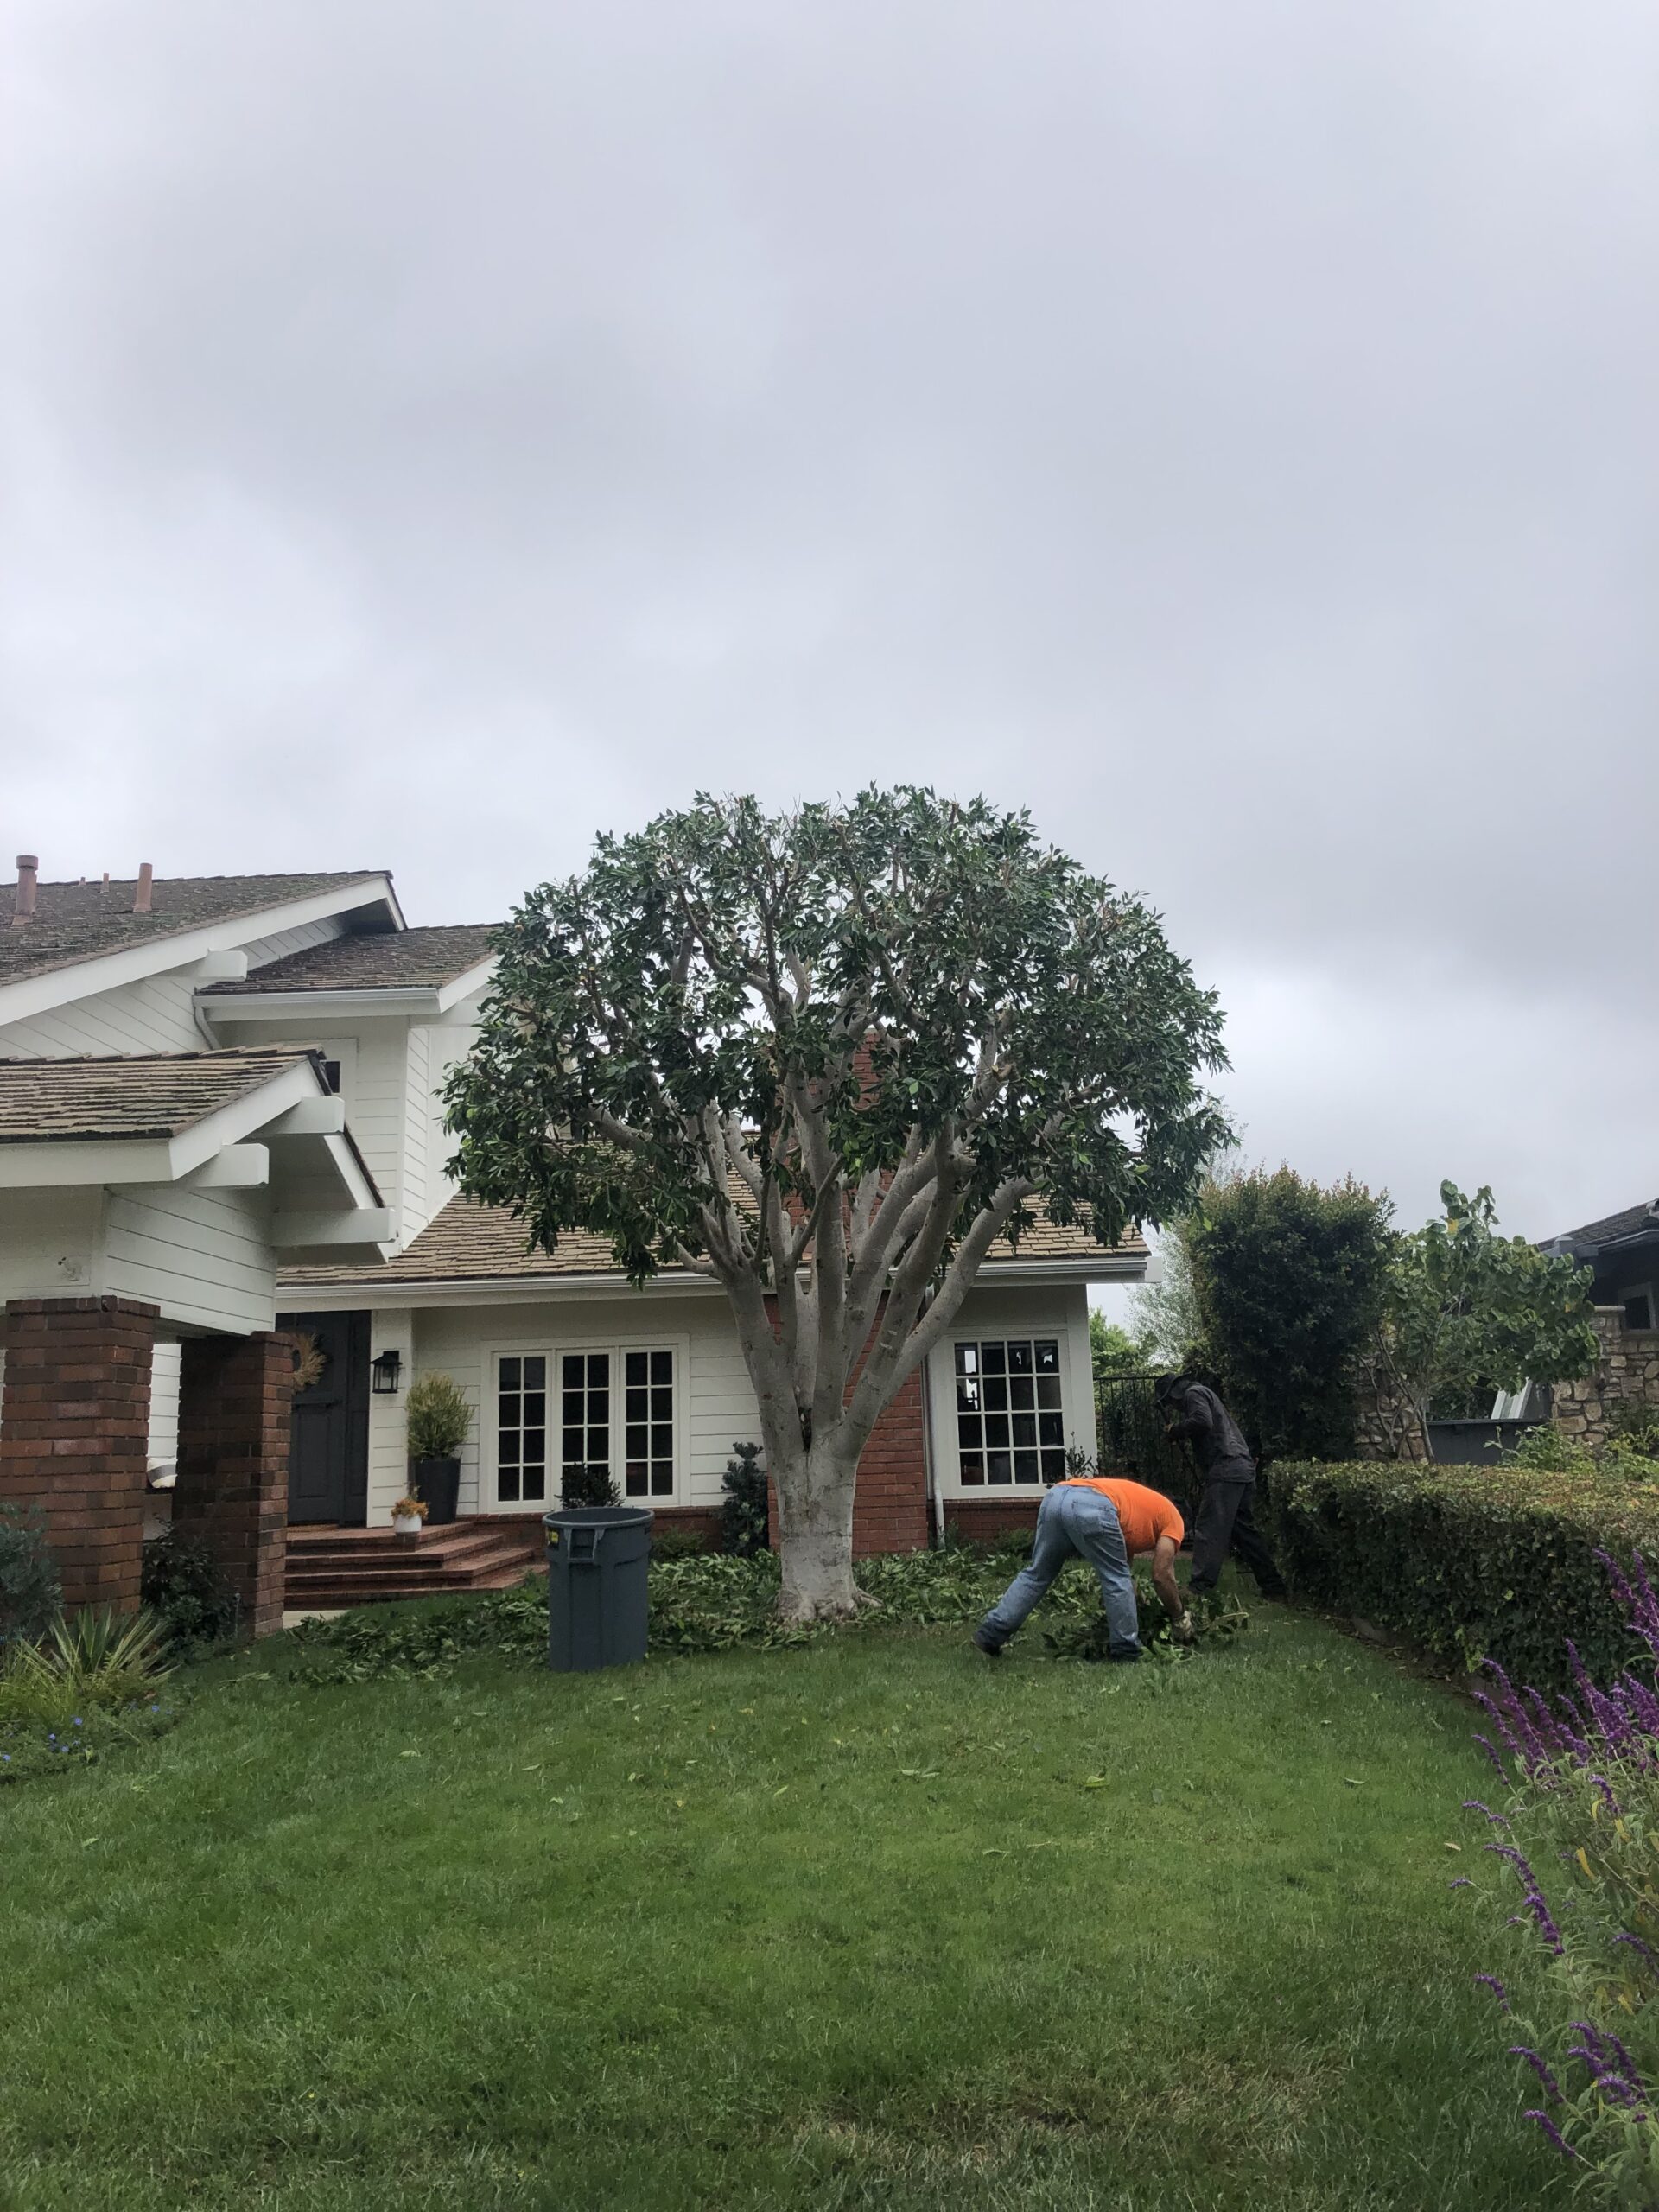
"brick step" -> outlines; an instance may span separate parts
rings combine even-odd
[[[288,1547],[289,1567],[335,1566],[355,1569],[389,1560],[436,1559],[449,1560],[475,1557],[481,1553],[505,1550],[515,1556],[531,1557],[540,1550],[538,1536],[485,1526],[459,1523],[423,1533],[412,1545],[388,1529],[358,1535],[338,1535],[295,1541],[299,1532],[290,1532]]]
[[[306,1611],[345,1610],[369,1604],[513,1589],[535,1573],[524,1561],[467,1575],[429,1577],[368,1576],[308,1577],[285,1583],[284,1611]]]

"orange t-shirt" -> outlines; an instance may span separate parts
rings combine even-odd
[[[1185,1535],[1185,1523],[1179,1511],[1166,1497],[1141,1484],[1123,1479],[1074,1478],[1055,1487],[1088,1487],[1106,1495],[1117,1512],[1129,1557],[1152,1552],[1160,1538],[1168,1536],[1179,1546]]]

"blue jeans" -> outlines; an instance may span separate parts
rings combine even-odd
[[[1139,1655],[1138,1612],[1125,1545],[1116,1510],[1105,1494],[1083,1487],[1058,1486],[1049,1491],[1040,1504],[1030,1564],[1017,1575],[981,1626],[1000,1645],[1013,1637],[1048,1591],[1068,1558],[1080,1555],[1094,1567],[1098,1577],[1112,1656]]]

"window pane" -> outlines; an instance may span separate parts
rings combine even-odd
[[[521,1376],[521,1363],[519,1358],[503,1357],[499,1363],[499,1380],[502,1389],[516,1389],[519,1387]]]
[[[547,1362],[544,1356],[532,1356],[525,1357],[523,1363],[524,1385],[528,1389],[542,1389],[545,1388]]]
[[[1035,1451],[1019,1451],[1014,1455],[1015,1479],[1022,1484],[1036,1484],[1039,1478],[1039,1456]]]
[[[504,1465],[499,1469],[498,1481],[498,1494],[501,1502],[517,1502],[520,1496],[518,1471],[516,1466],[510,1468]]]
[[[526,1427],[522,1433],[522,1459],[526,1465],[543,1463],[545,1459],[545,1430],[540,1427],[531,1428]]]
[[[982,1429],[980,1421],[975,1416],[958,1416],[958,1447],[963,1451],[977,1450],[982,1441]]]
[[[1037,1416],[1033,1414],[1017,1414],[1012,1416],[1012,1441],[1016,1447],[1033,1447],[1037,1442]]]
[[[643,1461],[627,1465],[625,1480],[626,1495],[632,1497],[646,1495],[648,1491],[648,1471]]]
[[[988,1478],[991,1484],[1008,1484],[1012,1479],[1012,1463],[1010,1454],[1006,1452],[991,1452],[987,1456]]]
[[[566,1428],[562,1434],[562,1463],[567,1466],[584,1465],[586,1461],[586,1454],[584,1432],[580,1428]]]
[[[649,1391],[643,1388],[629,1388],[625,1394],[625,1416],[628,1421],[643,1421],[649,1418]]]
[[[1033,1407],[1035,1387],[1033,1379],[1028,1375],[1012,1378],[1008,1386],[1011,1405],[1017,1409],[1029,1409]]]
[[[585,1362],[582,1355],[566,1354],[562,1360],[563,1383],[566,1389],[581,1389],[585,1381]]]
[[[651,1354],[651,1380],[654,1385],[672,1386],[672,1352],[668,1351],[657,1351]]]
[[[984,1382],[985,1403],[988,1409],[1003,1411],[1007,1408],[1009,1387],[1007,1380],[993,1377]]]
[[[960,1463],[960,1479],[964,1485],[982,1485],[984,1480],[982,1459],[978,1455],[963,1455]]]
[[[587,1363],[589,1389],[607,1387],[609,1379],[609,1355],[602,1352],[588,1354]]]
[[[543,1390],[525,1392],[522,1403],[522,1417],[527,1426],[541,1426],[545,1422],[546,1393]]]
[[[960,1375],[973,1375],[978,1371],[977,1347],[974,1344],[958,1343],[956,1347],[956,1370]]]
[[[673,1434],[671,1423],[653,1425],[651,1431],[652,1443],[652,1456],[656,1459],[671,1462],[673,1452]]]
[[[984,1369],[987,1373],[999,1374],[1006,1372],[1007,1363],[1006,1346],[997,1343],[986,1343],[980,1346]]]
[[[672,1478],[672,1471],[671,1466],[659,1465],[653,1470],[651,1485],[651,1494],[657,1497],[671,1495],[673,1484]]]
[[[601,1421],[609,1422],[609,1393],[607,1389],[590,1387],[588,1395],[588,1418],[590,1423]]]
[[[533,1470],[526,1468],[524,1477],[523,1497],[525,1501],[540,1501],[545,1498],[545,1470],[538,1467]]]
[[[1635,1331],[1649,1331],[1654,1326],[1653,1307],[1650,1294],[1645,1292],[1630,1294],[1624,1300],[1625,1322],[1627,1328]]]
[[[1065,1475],[1065,1462],[1064,1451],[1045,1450],[1041,1455],[1043,1478],[1045,1482],[1052,1483],[1064,1479]]]
[[[644,1352],[629,1351],[625,1356],[625,1375],[627,1384],[643,1386],[648,1380],[647,1356]]]
[[[1058,1373],[1058,1344],[1057,1340],[1039,1340],[1034,1346],[1036,1368],[1039,1373]]]
[[[1058,1413],[1043,1413],[1038,1416],[1039,1435],[1039,1440],[1043,1446],[1064,1447],[1064,1427],[1062,1415]]]
[[[1009,1417],[1006,1414],[987,1414],[983,1423],[987,1445],[993,1446],[1006,1446],[1009,1441]]]
[[[960,1413],[973,1413],[977,1411],[980,1404],[980,1385],[976,1380],[970,1378],[960,1378],[957,1383],[957,1404]]]
[[[502,1430],[499,1446],[499,1461],[503,1467],[518,1465],[520,1452],[519,1436],[516,1428]]]
[[[1027,1342],[1009,1343],[1007,1348],[1008,1370],[1012,1373],[1028,1374],[1032,1370],[1032,1347]]]
[[[1058,1376],[1039,1376],[1037,1382],[1037,1402],[1040,1408],[1058,1409],[1061,1407],[1061,1388]]]
[[[629,1424],[625,1430],[625,1454],[629,1460],[645,1458],[648,1449],[648,1432],[645,1424]]]
[[[653,1385],[650,1393],[652,1403],[651,1419],[660,1421],[671,1421],[673,1411],[673,1393],[671,1386]]]

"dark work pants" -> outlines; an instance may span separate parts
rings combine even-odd
[[[1252,1508],[1255,1485],[1253,1471],[1232,1476],[1223,1468],[1216,1471],[1206,1480],[1195,1520],[1190,1587],[1199,1593],[1214,1590],[1230,1552],[1234,1553],[1255,1579],[1263,1596],[1273,1599],[1286,1595],[1284,1584],[1263,1537],[1255,1523]]]

